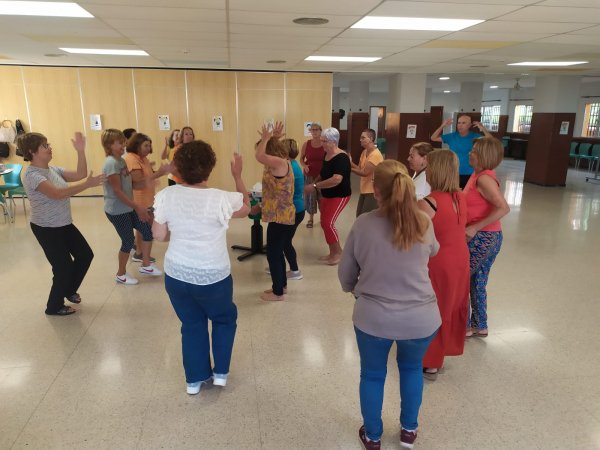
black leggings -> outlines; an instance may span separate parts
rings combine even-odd
[[[76,227],[72,224],[61,227],[42,227],[31,223],[31,228],[52,267],[53,275],[53,282],[47,302],[46,313],[55,315],[64,305],[64,300],[77,292],[90,266],[94,255],[88,243]]]
[[[305,211],[303,211],[295,214],[295,222],[293,226],[293,229],[290,234],[288,240],[284,244],[284,254],[287,261],[290,267],[290,271],[298,271],[297,257],[295,249],[293,246],[292,241],[296,231],[299,225],[303,220],[305,216]]]
[[[295,225],[286,225],[273,222],[269,222],[267,228],[267,258],[272,280],[272,287],[274,295],[283,295],[283,289],[287,286],[286,267],[284,252],[284,248],[287,242],[291,242],[292,237],[295,229]]]

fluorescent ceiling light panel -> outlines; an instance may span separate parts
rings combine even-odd
[[[61,48],[59,49],[69,53],[80,54],[108,55],[125,56],[149,56],[148,53],[142,50],[131,50],[109,49],[96,49],[74,48]]]
[[[439,80],[446,81],[444,80],[448,80],[451,78],[449,77],[439,77]]]
[[[450,93],[452,91],[448,90],[445,90],[442,92],[446,93]]]
[[[496,89],[499,87],[496,85],[492,85],[491,87],[490,85],[490,89]]]
[[[403,17],[367,16],[351,26],[351,28],[384,30],[408,30],[431,31],[458,31],[478,24],[484,22],[483,20],[449,19],[431,18]]]
[[[14,15],[35,16],[58,17],[67,17],[92,18],[95,17],[77,4],[70,2],[52,2],[30,1],[0,1],[0,15]]]
[[[358,57],[336,56],[310,56],[304,59],[307,61],[311,61],[334,62],[364,62],[368,63],[376,61],[381,59],[381,57]]]
[[[528,62],[523,62],[507,64],[510,66],[530,66],[551,67],[559,67],[570,66],[589,63],[586,61],[551,61],[547,62],[539,61],[533,61]]]

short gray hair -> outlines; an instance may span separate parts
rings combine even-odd
[[[330,127],[331,128],[327,128],[323,131],[321,136],[327,141],[332,141],[336,143],[337,146],[339,144],[340,134],[338,130],[336,128]]]

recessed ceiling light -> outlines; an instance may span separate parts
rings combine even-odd
[[[13,15],[36,16],[92,18],[95,17],[77,4],[70,2],[54,2],[32,1],[0,1],[0,15]]]
[[[300,17],[302,18],[297,18],[293,20],[294,23],[302,25],[323,25],[329,23],[329,20],[324,18]]]
[[[314,61],[335,62],[373,62],[381,59],[381,57],[358,57],[336,56],[310,56],[304,59],[307,61]]]
[[[445,90],[442,92],[447,93],[451,93],[451,91],[449,90]]]
[[[499,87],[496,85],[492,85],[491,87],[490,85],[490,89],[496,89]]]
[[[286,60],[269,60],[265,62],[269,64],[283,64],[287,62]]]
[[[439,31],[456,31],[473,26],[480,23],[484,22],[484,20],[448,19],[433,18],[399,17],[366,16],[350,27],[352,28],[371,29],[404,30]]]
[[[586,61],[550,61],[546,62],[540,61],[530,61],[526,62],[523,62],[507,64],[510,66],[532,66],[553,67],[557,67],[570,66],[589,63]]]
[[[448,80],[451,78],[446,76],[444,77],[439,77],[439,80],[446,81],[444,80]]]
[[[123,56],[149,56],[148,53],[142,50],[131,50],[109,49],[96,49],[74,48],[61,48],[59,49],[69,53],[80,54],[110,55]]]

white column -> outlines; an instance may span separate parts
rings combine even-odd
[[[545,76],[543,77],[536,77],[535,94],[533,108],[533,113],[544,113],[548,112],[557,113],[577,113],[579,101],[581,82],[581,78],[576,76]]]
[[[368,112],[369,102],[369,81],[351,81],[349,86],[350,90],[350,112]]]
[[[426,99],[426,74],[398,74],[389,76],[389,93],[388,112],[423,113],[425,109]]]
[[[483,82],[473,81],[461,82],[460,94],[459,111],[467,113],[472,112],[480,112],[481,108],[483,93]]]

